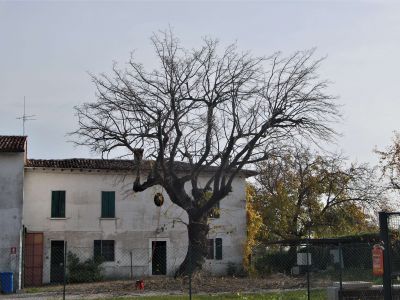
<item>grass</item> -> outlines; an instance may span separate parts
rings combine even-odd
[[[382,278],[380,277],[373,276],[372,269],[354,268],[349,268],[342,270],[342,281],[366,281],[371,282],[376,285],[382,284]],[[340,281],[340,274],[338,270],[333,271],[313,273],[310,273],[311,280],[315,278],[322,279],[329,281]]]
[[[204,300],[208,299],[219,300],[281,300],[307,300],[307,291],[303,290],[299,290],[297,291],[270,292],[259,294],[243,294],[239,293],[235,294],[229,294],[207,295],[195,295],[191,298],[194,300]],[[134,300],[139,299],[144,300],[184,300],[188,299],[188,295],[177,296],[175,295],[162,295],[160,296],[151,296],[112,298],[105,298],[108,300]],[[311,296],[312,300],[326,300],[327,298],[325,290],[313,290]]]
[[[204,300],[208,299],[219,300],[284,300],[307,300],[307,290],[296,290],[294,291],[284,291],[259,293],[249,294],[245,293],[227,294],[193,295],[192,298],[194,300]],[[102,300],[134,300],[138,299],[143,300],[184,300],[188,299],[188,295],[170,295],[148,296],[144,295],[139,297],[121,297],[99,298]],[[311,293],[310,298],[314,300],[326,300],[326,290],[312,290]],[[48,292],[50,290],[43,287],[37,287],[24,289],[26,293],[31,293]]]
[[[58,292],[63,289],[61,285],[54,286],[48,285],[49,286],[32,287],[24,288],[23,292],[30,294],[39,293],[54,292]]]

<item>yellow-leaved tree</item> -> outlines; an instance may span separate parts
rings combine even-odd
[[[260,164],[257,190],[253,191],[252,208],[261,216],[264,228],[267,228],[258,234],[261,241],[281,240],[294,240],[303,238],[309,235],[314,238],[347,235],[373,230],[370,220],[371,214],[386,205],[384,194],[384,188],[378,182],[375,169],[369,167],[365,164],[350,164],[340,155],[317,154],[313,152],[303,145],[298,145],[286,151],[282,151],[273,158]]]
[[[247,237],[246,242],[244,248],[244,254],[243,263],[245,270],[252,272],[251,264],[251,260],[252,252],[258,241],[257,238],[260,232],[263,222],[263,220],[259,212],[255,209],[254,204],[254,199],[256,195],[256,191],[253,185],[247,183],[246,188],[246,205],[247,227]]]

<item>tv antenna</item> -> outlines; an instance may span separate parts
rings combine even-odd
[[[26,115],[26,110],[25,97],[24,95],[24,100],[23,115],[21,117],[17,117],[17,119],[22,120],[23,136],[25,136],[25,123],[28,121],[36,120],[35,118],[34,120],[35,115]]]

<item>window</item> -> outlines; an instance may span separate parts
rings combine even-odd
[[[220,202],[218,201],[211,209],[209,213],[209,217],[212,218],[219,218],[220,216]]]
[[[102,194],[101,216],[101,218],[115,218],[115,192],[113,191],[103,191]]]
[[[208,250],[206,259],[211,259],[222,260],[222,238],[216,238],[215,240],[213,239],[208,239],[207,242],[207,250]]]
[[[94,259],[96,260],[100,259],[104,261],[114,261],[114,256],[115,258],[114,251],[114,240],[94,240]]]
[[[65,218],[65,191],[52,191],[51,214],[51,218]]]

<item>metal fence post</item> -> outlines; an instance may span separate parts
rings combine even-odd
[[[133,254],[131,250],[130,252],[130,277],[132,281],[133,279]]]
[[[23,224],[22,229],[22,241],[21,258],[21,263],[20,261],[21,267],[21,273],[22,271],[21,278],[21,289],[24,289],[25,287],[25,248],[26,232],[26,228]]]
[[[309,261],[310,247],[310,241],[308,238],[307,242],[306,253],[307,271],[307,299],[310,300],[310,271],[309,273],[310,265]]]
[[[65,300],[66,288],[66,271],[67,255],[67,243],[68,242],[64,241],[64,253],[63,270],[63,300]]]
[[[189,259],[189,292],[189,299],[192,300],[192,246],[190,240],[189,241],[188,249]]]
[[[342,245],[343,244],[339,243],[339,278],[340,282],[339,293],[339,300],[342,300],[343,298],[342,294],[343,286],[343,282],[342,265],[343,256],[342,251]]]
[[[380,237],[384,245],[384,271],[383,278],[384,300],[392,300],[391,281],[391,273],[390,250],[390,243],[389,236],[388,219],[390,214],[383,212],[379,212]]]

